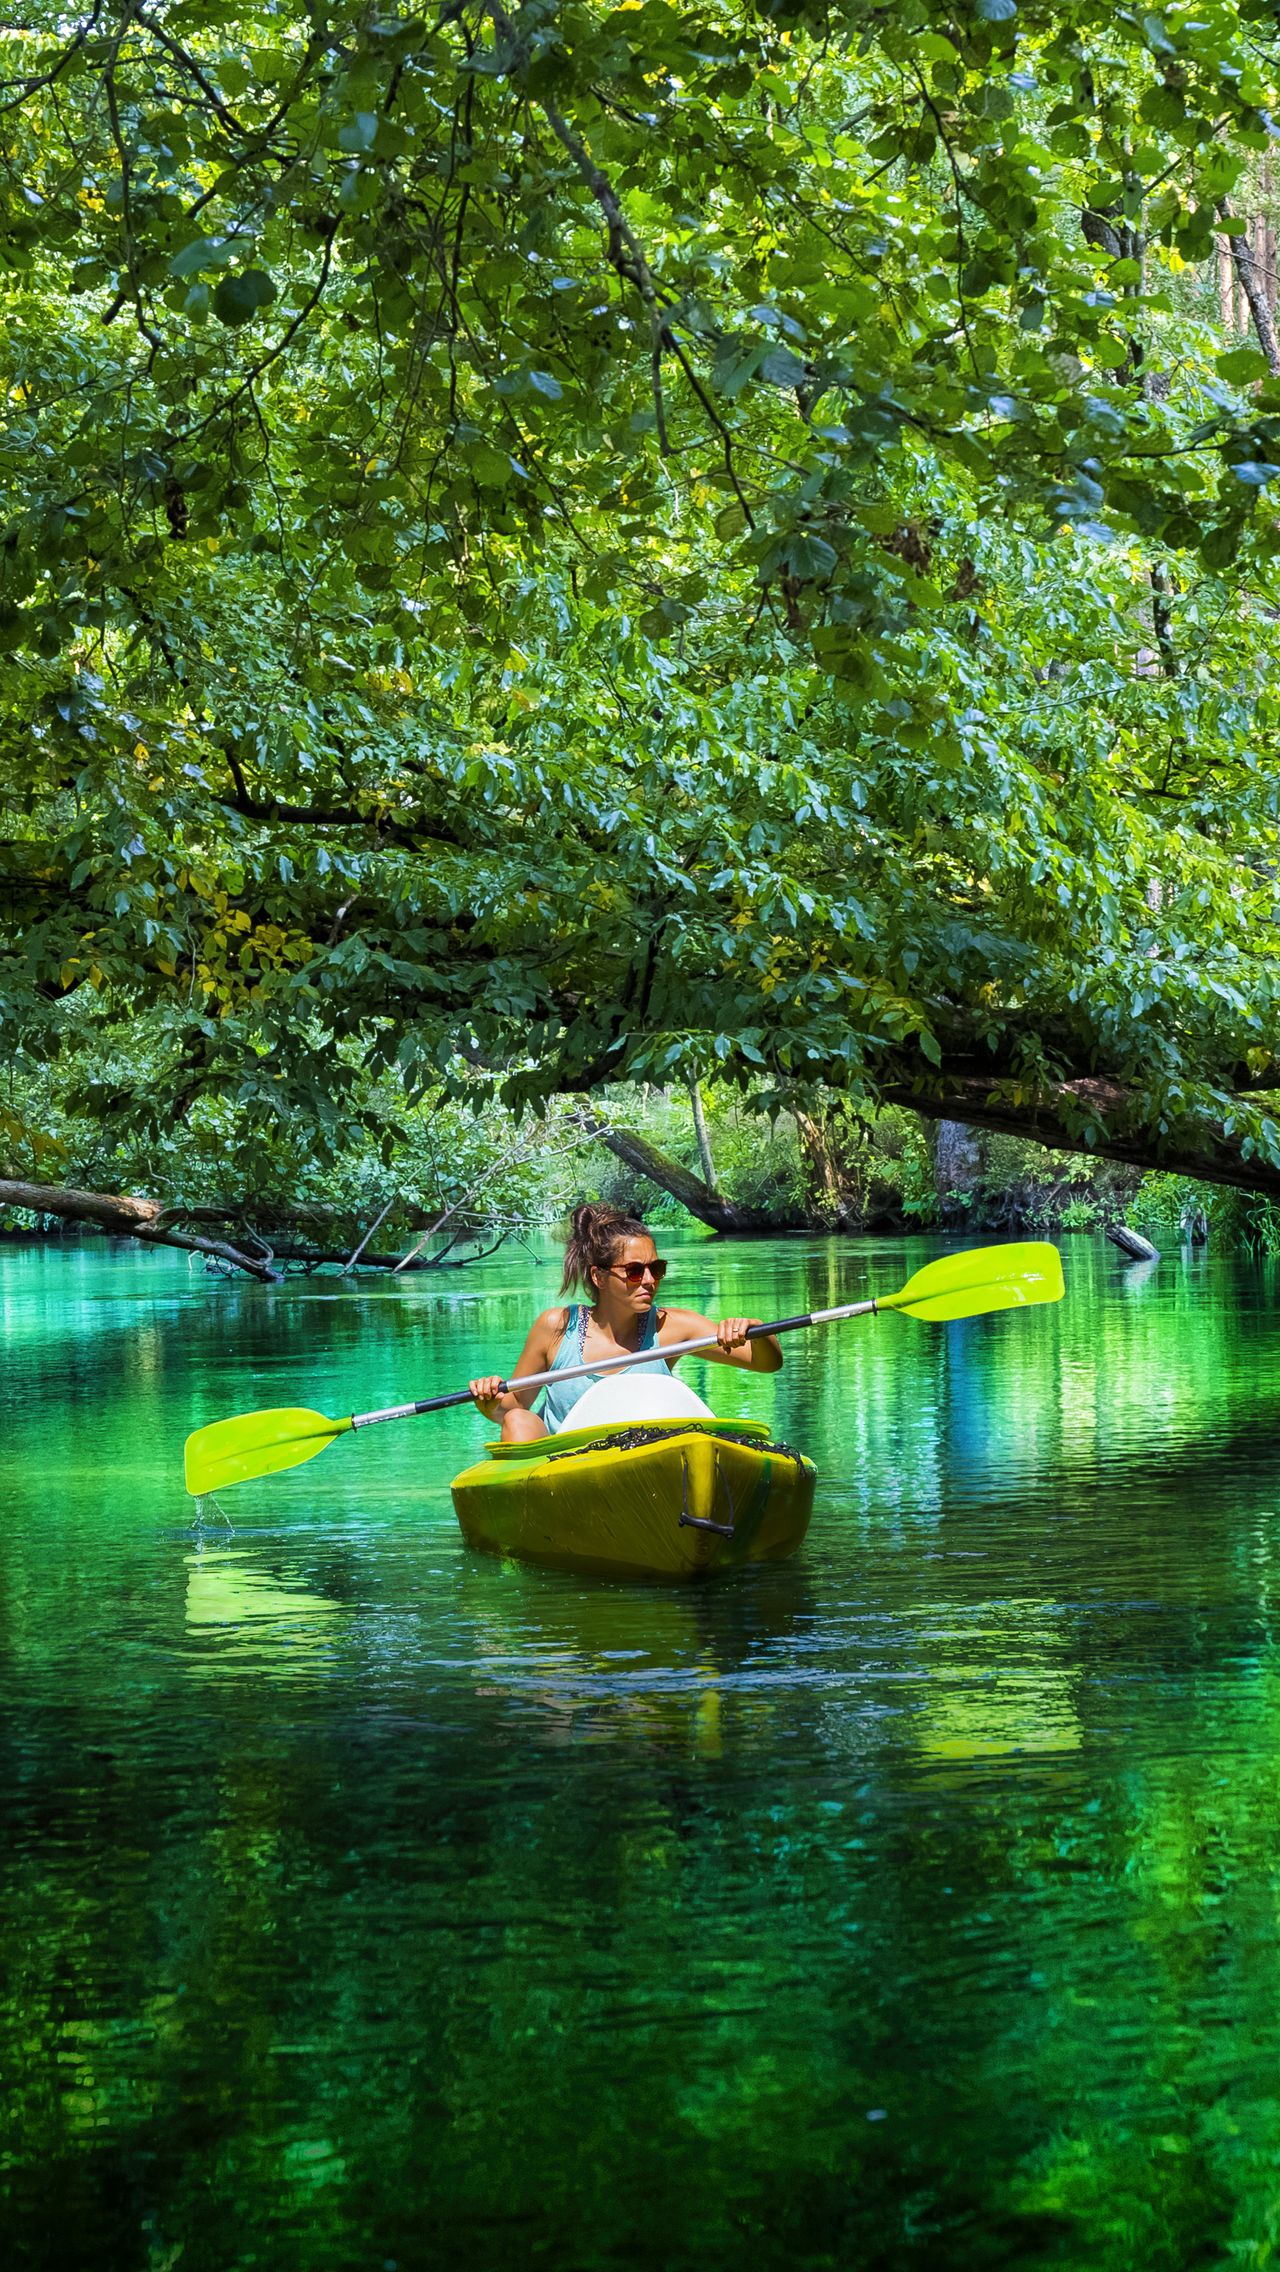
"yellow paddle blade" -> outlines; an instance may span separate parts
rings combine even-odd
[[[280,1408],[227,1418],[198,1429],[186,1439],[184,1461],[187,1493],[197,1496],[298,1465],[314,1457],[353,1425],[350,1417],[336,1420],[303,1408]]]
[[[1064,1283],[1059,1250],[1050,1243],[1028,1241],[970,1250],[930,1263],[914,1275],[897,1295],[877,1299],[878,1309],[899,1309],[922,1321],[941,1322],[957,1320],[1003,1309],[1057,1301],[1063,1297]]]

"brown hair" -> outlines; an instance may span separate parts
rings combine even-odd
[[[622,1245],[634,1238],[652,1239],[647,1226],[637,1218],[623,1214],[607,1204],[585,1202],[574,1210],[571,1232],[567,1241],[561,1291],[565,1294],[578,1285],[594,1293],[594,1283],[590,1274],[593,1268],[603,1270],[610,1266]]]

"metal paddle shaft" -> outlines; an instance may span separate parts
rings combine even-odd
[[[969,1249],[925,1265],[897,1293],[750,1326],[746,1337],[751,1340],[886,1310],[900,1310],[930,1323],[956,1320],[1004,1308],[1029,1306],[1062,1298],[1063,1282],[1059,1251],[1048,1242],[1018,1242],[990,1248]],[[551,1381],[595,1377],[660,1358],[665,1360],[718,1346],[718,1335],[713,1334],[566,1368],[549,1370],[500,1383],[499,1393],[539,1387]],[[470,1403],[469,1390],[352,1417],[353,1429]]]
[[[554,1380],[561,1382],[601,1375],[642,1363],[649,1363],[719,1346],[717,1335],[712,1334],[672,1344],[655,1344],[647,1349],[566,1368],[551,1369],[499,1383],[499,1394],[540,1387]],[[754,1340],[793,1330],[874,1312],[885,1304],[872,1300],[749,1326],[746,1338]],[[428,1400],[352,1416],[350,1426],[355,1429],[472,1403],[469,1389]]]

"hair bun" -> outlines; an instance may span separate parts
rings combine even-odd
[[[566,1245],[565,1265],[561,1291],[568,1292],[576,1285],[594,1292],[591,1270],[607,1268],[621,1244],[634,1237],[648,1238],[650,1234],[643,1222],[603,1202],[583,1202],[573,1210],[572,1230]]]
[[[575,1232],[589,1236],[606,1230],[627,1219],[617,1209],[607,1202],[587,1202],[580,1204],[574,1212],[573,1221]]]

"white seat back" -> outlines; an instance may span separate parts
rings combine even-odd
[[[668,1374],[647,1371],[635,1373],[621,1372],[594,1382],[570,1410],[560,1432],[603,1426],[637,1424],[655,1420],[714,1417],[709,1408],[687,1384]]]

